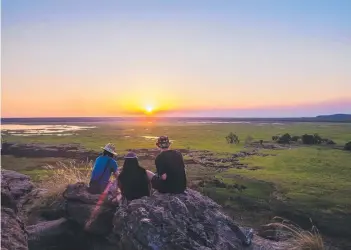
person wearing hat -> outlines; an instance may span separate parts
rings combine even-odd
[[[151,172],[147,172],[149,179],[151,179],[152,187],[162,193],[173,193],[175,194],[184,192],[186,188],[187,183],[185,170],[185,166],[182,154],[175,150],[171,150],[170,147],[171,144],[167,136],[162,136],[158,138],[156,145],[162,152],[156,157],[155,162],[157,173],[156,175]]]
[[[121,191],[122,197],[129,201],[141,198],[145,196],[150,196],[151,185],[149,180],[145,169],[140,166],[138,160],[137,156],[134,152],[130,152],[123,158],[125,159],[123,167],[121,172],[118,178],[118,185]]]
[[[109,179],[113,173],[116,178],[118,177],[117,173],[117,169],[118,167],[117,163],[113,158],[118,154],[115,152],[115,148],[113,144],[109,143],[104,147],[102,147],[103,151],[102,155],[97,158],[95,162],[90,181],[89,186],[89,192],[95,194],[99,194],[103,192],[108,185],[109,183]]]

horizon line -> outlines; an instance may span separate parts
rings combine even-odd
[[[328,114],[324,115],[324,114],[313,116],[290,116],[268,117],[239,117],[231,116],[233,117],[225,116],[62,116],[40,117],[1,117],[1,120],[6,119],[61,119],[78,118],[82,119],[86,118],[91,119],[91,118],[104,119],[127,118],[132,118],[130,119],[141,118],[215,118],[236,119],[283,119],[310,118],[316,118],[320,116],[325,116],[346,115],[350,115],[351,117],[351,112],[350,114],[344,113],[336,113],[332,114]]]

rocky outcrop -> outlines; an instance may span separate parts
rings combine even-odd
[[[132,201],[129,205],[119,208],[114,217],[113,224],[114,228],[113,233],[115,239],[118,239],[118,247],[121,249],[156,249],[160,250],[165,249],[201,249],[205,250],[216,249],[220,250],[231,249],[243,249],[239,235],[236,233],[239,229],[234,221],[221,212],[221,207],[210,199],[191,189],[187,189],[185,194],[172,195],[156,193],[150,197],[146,197]],[[253,244],[249,249],[265,249],[264,247]]]
[[[27,233],[24,225],[22,221],[18,215],[18,201],[25,195],[30,192],[33,187],[33,185],[30,181],[29,177],[12,171],[2,170],[1,171],[1,239],[1,249],[12,250],[24,250],[28,249],[27,238]]]
[[[258,237],[249,248],[244,248],[241,243],[240,234],[237,233],[239,229],[234,221],[223,213],[220,206],[212,200],[191,189],[187,189],[186,193],[176,195],[155,193],[150,197],[146,197],[118,206],[111,202],[111,195],[92,195],[87,190],[87,185],[83,183],[69,185],[63,194],[64,213],[62,218],[47,220],[40,220],[35,224],[25,227],[17,212],[22,207],[17,204],[25,199],[28,203],[31,197],[35,197],[45,191],[34,189],[28,177],[9,171],[2,171],[2,200],[1,214],[2,232],[2,249],[15,250],[25,250],[29,248],[38,250],[45,249],[103,250],[122,249],[132,250],[136,249],[140,250],[197,249],[207,250],[246,249],[280,249],[266,240]],[[19,183],[15,188],[14,183]]]
[[[37,157],[59,157],[68,158],[82,160],[87,160],[87,159],[91,160],[96,158],[99,154],[98,152],[90,150],[86,150],[78,144],[61,144],[57,145],[43,144],[33,143],[23,144],[11,143],[5,142],[7,143],[2,143],[2,150],[1,155],[12,155],[18,157],[26,157],[30,158]]]
[[[191,189],[187,189],[185,194],[172,195],[155,192],[152,196],[132,201],[119,207],[111,203],[110,198],[105,196],[103,203],[99,204],[100,195],[92,195],[87,192],[87,186],[81,182],[73,185],[69,185],[63,195],[66,199],[68,220],[74,221],[84,230],[92,235],[99,235],[101,239],[92,241],[90,245],[102,250],[113,249],[143,250],[150,249],[208,249],[270,249],[270,243],[258,244],[254,243],[251,247],[243,248],[237,229],[240,230],[232,219],[221,212],[221,207],[212,200]],[[90,227],[86,226],[91,219]]]
[[[33,225],[26,227],[29,235],[29,245],[30,249],[45,249],[49,245],[57,245],[60,243],[56,241],[68,232],[69,228],[70,230],[68,220],[64,218],[59,219],[51,221],[46,221]]]
[[[32,182],[31,181],[29,176],[18,173],[14,171],[1,169],[1,175],[2,187],[4,186],[10,192],[12,196],[15,201],[19,201],[22,198],[32,190],[34,186]]]
[[[41,143],[29,143],[25,144],[5,142],[2,144],[1,155],[12,155],[16,157],[38,158],[43,157],[47,157],[66,158],[85,161],[88,160],[94,160],[99,156],[100,152],[89,150],[83,147],[79,144],[57,144],[53,145]],[[138,155],[138,159],[154,159],[160,151],[156,149],[138,149],[134,150]],[[187,153],[189,150],[179,149],[183,153]],[[123,155],[117,157],[117,159],[121,160],[123,159]]]
[[[108,196],[90,194],[87,190],[87,185],[83,183],[78,183],[73,185],[69,185],[63,194],[63,196],[66,200],[66,208],[67,218],[77,223],[88,232],[98,235],[107,235],[112,229],[112,220],[117,206],[110,201]]]
[[[13,209],[1,206],[1,249],[6,250],[28,250],[27,238],[27,234],[24,225]]]

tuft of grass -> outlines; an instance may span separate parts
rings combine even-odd
[[[79,182],[89,183],[91,173],[93,166],[93,161],[81,162],[77,162],[73,160],[67,163],[61,162],[57,162],[55,166],[51,165],[43,166],[48,172],[49,177],[42,183],[42,187],[50,189],[54,187],[59,187],[66,186],[69,184],[73,184]]]
[[[91,172],[93,167],[93,161],[81,162],[77,162],[73,160],[67,163],[59,161],[54,166],[50,165],[44,166],[46,172],[48,177],[40,183],[40,188],[44,188],[48,191],[36,202],[35,206],[44,207],[49,207],[53,206],[62,199],[62,192],[66,189],[67,185],[76,183],[81,182],[88,183],[90,179]]]
[[[317,228],[313,224],[311,220],[312,227],[311,230],[305,230],[290,221],[284,219],[280,217],[275,217],[274,220],[278,220],[278,222],[267,224],[268,227],[272,227],[276,228],[288,238],[288,242],[291,250],[325,250],[324,242]]]

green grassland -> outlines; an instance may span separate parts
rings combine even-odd
[[[351,194],[351,153],[342,150],[342,146],[351,139],[351,124],[322,123],[246,124],[183,124],[177,123],[171,124],[161,123],[117,124],[107,124],[99,123],[95,129],[77,132],[74,136],[30,136],[26,137],[7,135],[3,135],[3,140],[21,143],[47,143],[51,144],[68,143],[79,143],[88,149],[98,150],[108,142],[114,143],[119,153],[124,153],[127,149],[150,148],[156,148],[154,139],[147,139],[142,136],[154,136],[167,135],[174,141],[172,147],[196,150],[209,150],[219,155],[225,153],[234,153],[245,149],[245,140],[249,135],[255,140],[271,141],[273,135],[288,133],[295,135],[312,134],[317,133],[323,138],[327,138],[336,142],[336,146],[323,145],[315,146],[309,146],[301,145],[279,150],[261,150],[261,152],[272,154],[271,156],[254,156],[242,158],[239,162],[260,168],[254,171],[246,169],[230,168],[222,172],[211,172],[205,168],[188,167],[187,172],[191,179],[199,179],[211,176],[221,180],[225,183],[230,184],[237,183],[248,187],[241,192],[230,188],[222,188],[209,185],[205,186],[200,190],[225,206],[238,211],[244,207],[251,213],[260,212],[268,210],[278,211],[282,204],[292,210],[307,212],[307,217],[327,218],[326,222],[335,215],[337,219],[351,222]],[[40,159],[39,163],[27,163],[38,159],[20,159],[9,156],[5,156],[2,163],[3,167],[21,171],[32,176],[37,174],[35,166],[45,163],[45,159]],[[240,137],[240,143],[236,145],[228,145],[224,137],[230,132],[234,132]],[[148,168],[153,169],[153,161],[141,162]],[[279,203],[276,207],[272,202],[272,198]]]
[[[165,134],[174,140],[173,147],[178,148],[203,149],[219,152],[236,152],[243,148],[245,139],[248,135],[257,140],[271,140],[272,135],[282,134],[287,132],[293,135],[301,135],[305,133],[317,133],[323,137],[329,138],[342,145],[351,140],[351,124],[301,123],[285,123],[284,125],[260,124],[192,124],[176,123],[172,124],[166,123],[157,123],[107,124],[100,123],[94,124],[97,128],[78,132],[74,136],[31,136],[25,137],[6,135],[2,137],[4,141],[26,143],[33,142],[50,143],[54,144],[59,143],[79,143],[89,149],[99,150],[101,146],[110,141],[116,145],[118,151],[123,151],[130,148],[151,148],[155,147],[153,139],[146,139],[141,136],[157,136]],[[233,132],[237,134],[242,142],[238,145],[228,145],[224,138],[229,132]]]

